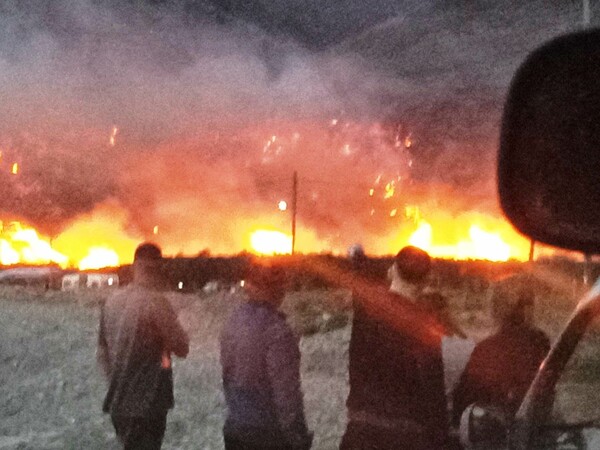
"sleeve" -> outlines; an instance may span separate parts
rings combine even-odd
[[[270,335],[267,353],[267,370],[273,392],[273,398],[279,423],[286,438],[289,442],[290,448],[297,449],[307,449],[311,447],[312,436],[307,430],[304,413],[300,374],[300,353],[297,340],[292,331],[286,324],[278,323],[269,330]]]
[[[154,320],[165,345],[165,351],[172,352],[178,357],[185,358],[189,351],[189,337],[182,327],[173,308],[167,299],[160,294],[153,299],[155,305],[154,314]]]
[[[108,347],[106,338],[105,334],[104,319],[104,306],[101,306],[100,313],[98,339],[96,351],[96,357],[97,363],[101,370],[104,375],[108,378],[110,371],[110,365],[108,355]]]

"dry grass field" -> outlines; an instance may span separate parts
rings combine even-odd
[[[100,412],[105,385],[96,367],[94,353],[97,334],[98,306],[105,292],[60,293],[56,291],[38,292],[22,288],[0,287],[0,449],[98,449],[115,448],[113,429],[108,418]],[[301,333],[302,373],[306,411],[310,428],[315,432],[314,449],[333,449],[337,447],[345,426],[345,400],[347,393],[347,355],[351,312],[348,293],[343,291],[312,290],[289,293],[283,306],[293,326]],[[218,337],[223,321],[237,301],[234,295],[220,292],[212,295],[172,294],[171,299],[191,337],[191,349],[188,360],[175,360],[175,408],[169,415],[164,449],[223,449],[221,431],[225,409],[220,383],[220,367],[218,355]],[[468,288],[463,285],[444,290],[450,302],[455,320],[476,340],[489,333],[491,325],[486,309],[487,287]],[[552,337],[556,335],[574,304],[566,293],[558,294],[550,289],[543,293],[542,309],[537,321]]]

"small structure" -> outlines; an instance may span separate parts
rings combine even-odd
[[[100,289],[118,287],[119,285],[119,276],[115,273],[71,273],[63,276],[61,287],[63,291],[76,290],[85,288],[90,289]]]
[[[96,273],[92,274],[87,275],[86,287],[94,289],[118,287],[119,283],[119,278],[117,274],[110,273],[106,274],[102,273]]]
[[[83,274],[77,273],[70,273],[64,275],[61,282],[61,291],[67,291],[78,290],[82,285],[83,280],[82,279]]]
[[[5,269],[0,271],[0,284],[25,286],[32,287],[41,287],[47,289],[52,288],[56,288],[57,281],[59,282],[62,274],[62,270],[54,267],[16,267],[14,268]]]

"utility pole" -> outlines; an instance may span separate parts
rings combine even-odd
[[[536,241],[533,239],[531,239],[530,243],[529,258],[529,262],[533,262],[534,261],[535,243]]]
[[[298,186],[297,171],[293,171],[292,195],[292,243],[291,254],[293,255],[295,251],[296,231],[296,225],[297,203],[297,188]]]

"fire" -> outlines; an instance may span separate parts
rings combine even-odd
[[[39,232],[33,228],[17,221],[4,222],[0,220],[0,265],[26,264],[41,265],[54,263],[64,268],[69,267],[77,267],[82,270],[118,266],[121,262],[130,263],[135,247],[143,239],[129,236],[124,230],[125,219],[122,211],[109,205],[100,205],[93,213],[81,216],[61,233],[52,239],[41,237]]]
[[[10,265],[22,263],[29,264],[44,264],[55,263],[63,267],[67,265],[68,261],[68,257],[52,248],[50,242],[39,237],[38,233],[35,229],[26,227],[19,222],[15,221],[11,222],[5,227],[0,220],[0,263],[3,265]]]
[[[434,244],[433,240],[434,234],[433,228],[426,220],[421,220],[418,227],[409,238],[408,243],[423,249],[435,257],[441,258],[462,259],[474,259],[494,261],[506,261],[511,258],[522,259],[522,250],[523,246],[521,242],[517,243],[512,246],[503,239],[499,232],[492,232],[484,230],[480,226],[473,224],[469,227],[468,238],[464,238],[459,240],[453,244]]]
[[[82,270],[99,269],[107,267],[115,267],[119,266],[119,257],[114,250],[102,247],[91,247],[87,256],[84,257],[79,263],[79,269]]]
[[[80,216],[57,236],[53,241],[56,249],[68,255],[72,264],[76,265],[81,269],[109,267],[130,263],[137,245],[144,240],[143,236],[138,236],[127,230],[127,216],[124,210],[114,204],[106,203],[100,205],[90,213]]]
[[[112,147],[114,147],[116,142],[116,136],[119,130],[118,129],[116,126],[113,126],[111,132],[109,140],[109,145]]]
[[[290,254],[292,250],[292,237],[284,233],[276,231],[258,230],[253,232],[250,238],[251,247],[256,252],[260,254],[270,255],[279,254]]]

